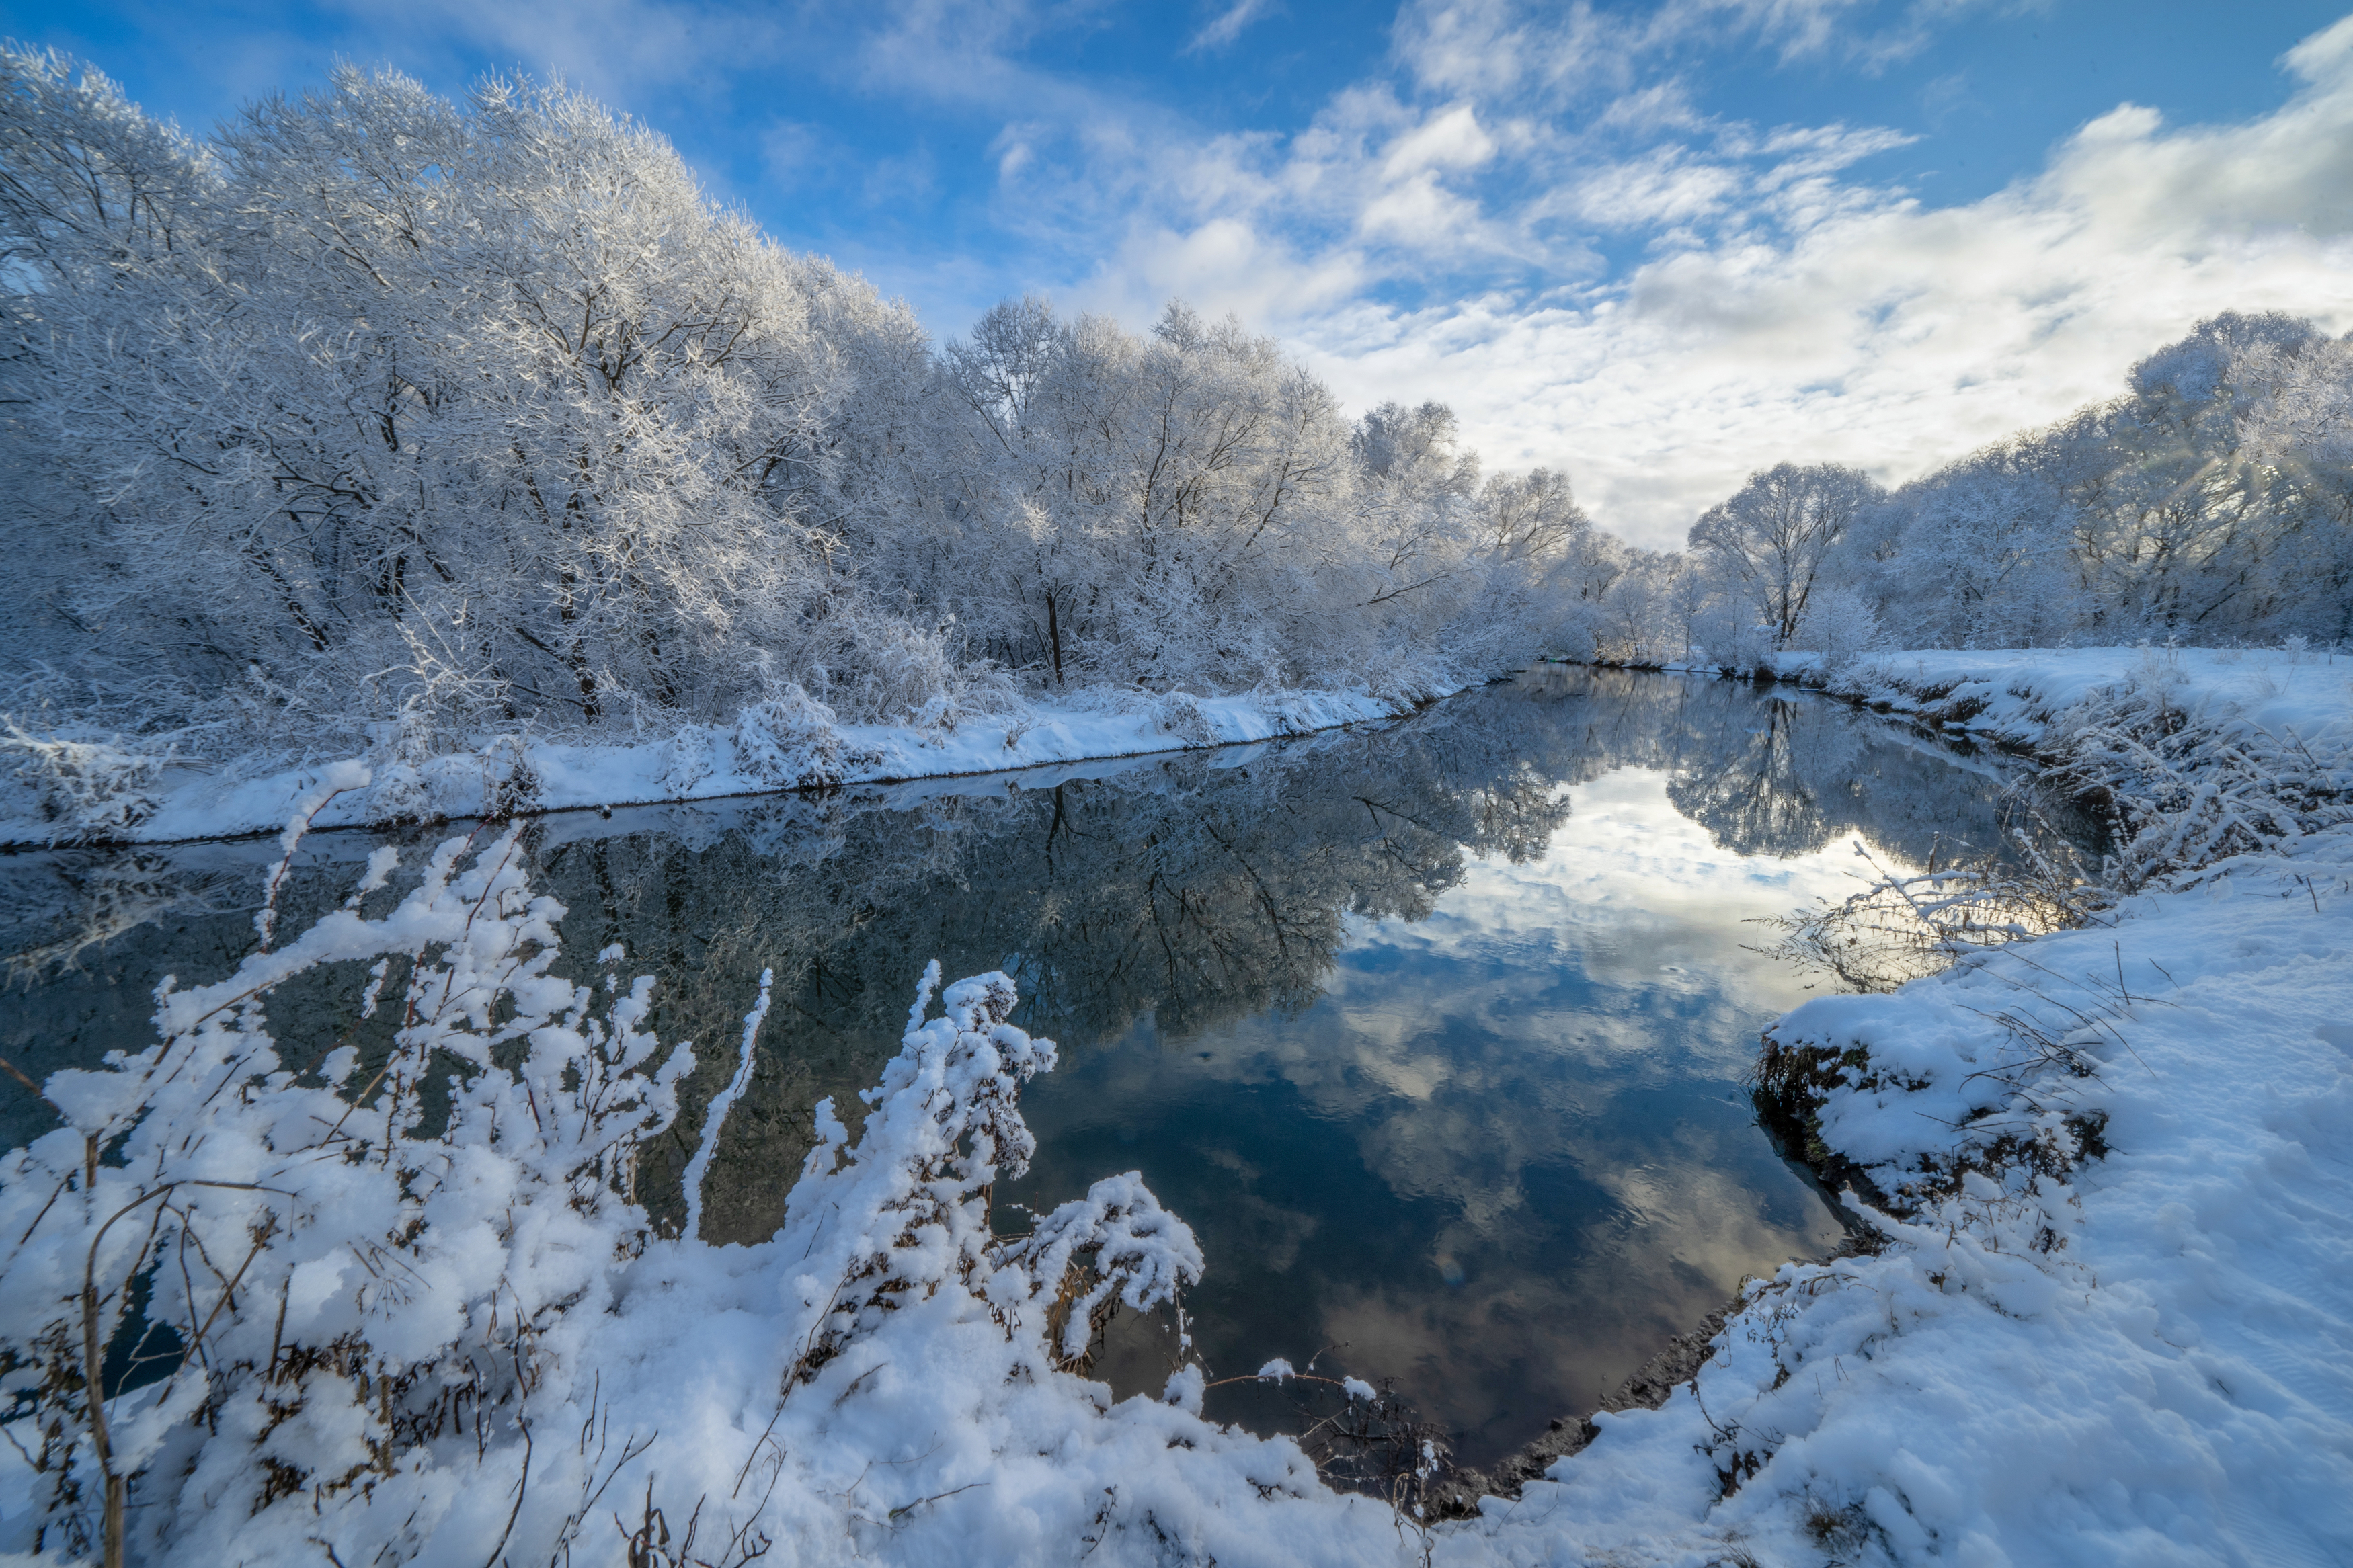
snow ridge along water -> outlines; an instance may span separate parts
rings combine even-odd
[[[1289,689],[1216,696],[1104,689],[934,726],[838,723],[831,710],[811,700],[754,703],[729,725],[689,725],[661,738],[624,745],[512,735],[417,765],[378,762],[371,787],[342,793],[317,810],[314,826],[327,827],[718,798],[786,789],[947,777],[1278,739],[1358,722],[1388,721],[1473,682],[1461,677],[1420,682],[1405,690]],[[249,760],[210,770],[182,763],[114,771],[145,793],[127,810],[120,791],[44,810],[21,798],[0,822],[0,846],[86,840],[162,843],[279,829],[294,804],[319,788],[322,766],[259,764]]]

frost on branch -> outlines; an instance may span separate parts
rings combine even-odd
[[[1067,1370],[1082,1366],[1091,1337],[1120,1302],[1143,1310],[1170,1300],[1202,1274],[1201,1252],[1188,1227],[1164,1211],[1134,1172],[1096,1183],[1085,1198],[1059,1207],[1029,1237],[999,1244],[989,1229],[990,1194],[997,1177],[1025,1174],[1036,1143],[1016,1107],[1020,1083],[1056,1065],[1055,1047],[1007,1023],[1018,998],[1011,980],[998,972],[957,982],[940,994],[944,1016],[925,1018],[940,976],[934,962],[920,984],[901,1054],[886,1067],[881,1086],[861,1095],[873,1107],[854,1149],[828,1099],[818,1107],[819,1138],[788,1201],[785,1250],[838,1259],[837,1269],[802,1274],[803,1305],[817,1311],[796,1376],[806,1378],[902,1305],[961,1281],[1008,1331],[1046,1331],[1048,1359]],[[1023,1308],[1048,1297],[1043,1323],[1029,1323]]]

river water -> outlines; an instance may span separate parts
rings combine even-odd
[[[1272,1356],[1394,1386],[1474,1465],[1493,1461],[1616,1384],[1755,1275],[1836,1245],[1841,1226],[1824,1197],[1758,1128],[1741,1083],[1760,1027],[1822,982],[1768,954],[1771,917],[1852,889],[1858,842],[1885,864],[1915,865],[1937,844],[1997,842],[2008,769],[1824,700],[1683,677],[1546,668],[1435,705],[1404,722],[1276,744],[883,789],[549,816],[527,836],[537,878],[565,904],[565,963],[580,973],[611,942],[660,982],[658,1034],[702,1043],[690,1102],[723,1085],[762,968],[776,970],[776,1004],[705,1191],[707,1237],[752,1242],[774,1229],[826,1094],[848,1117],[891,1053],[924,962],[953,976],[1003,968],[1022,988],[1021,1026],[1059,1041],[1062,1065],[1023,1096],[1040,1149],[1029,1175],[997,1191],[1001,1226],[1078,1194],[1097,1176],[1134,1169],[1199,1236],[1209,1270],[1187,1301],[1196,1347],[1214,1376],[1249,1373]],[[0,857],[0,944],[11,954],[0,1053],[33,1077],[143,1041],[156,981],[213,979],[242,957],[274,846],[253,839],[133,851],[64,851]],[[341,900],[378,837],[312,835],[282,900],[287,931]],[[353,1018],[355,973],[290,988],[269,1005],[281,1043],[336,1038]],[[1116,1324],[1097,1373],[1122,1393],[1159,1386],[1175,1341],[1166,1320]],[[1301,1420],[1294,1394],[1250,1384],[1211,1391],[1208,1414],[1273,1430]],[[651,1164],[654,1210],[675,1219],[692,1111]],[[0,1136],[13,1145],[43,1130],[45,1108],[10,1086]],[[447,828],[416,836],[412,865]]]

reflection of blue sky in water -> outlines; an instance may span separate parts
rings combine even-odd
[[[1756,1127],[1740,1084],[1760,1025],[1806,994],[1788,965],[1743,948],[1771,938],[1752,921],[1852,886],[1851,839],[1788,860],[1728,854],[1669,803],[1665,773],[1628,768],[1568,790],[1572,810],[1544,854],[1524,864],[1475,860],[1425,920],[1356,921],[1322,999],[1294,1017],[1265,1013],[1187,1039],[1162,1038],[1149,1021],[1031,1088],[1024,1105],[1043,1145],[1037,1173],[1008,1197],[1075,1191],[1089,1173],[1134,1166],[1202,1237],[1210,1276],[1194,1298],[1197,1338],[1219,1375],[1346,1342],[1334,1363],[1358,1376],[1393,1376],[1421,1409],[1461,1434],[1464,1460],[1492,1459],[1613,1384],[1729,1295],[1742,1276],[1835,1244],[1837,1226]],[[1149,1382],[1162,1350],[1141,1334],[1123,1341],[1103,1367],[1122,1385]],[[1275,1399],[1246,1387],[1211,1413],[1259,1422],[1280,1419]]]

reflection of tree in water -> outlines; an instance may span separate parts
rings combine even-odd
[[[1815,851],[1843,837],[1859,836],[1888,860],[1922,864],[1935,848],[1948,858],[1957,847],[1996,851],[2005,845],[2006,801],[2024,771],[1922,739],[1902,724],[1873,720],[1832,700],[1809,695],[1791,697],[1726,680],[1664,680],[1634,672],[1552,668],[1528,679],[1590,714],[1580,780],[1618,766],[1645,766],[1670,773],[1669,797],[1683,815],[1705,828],[1721,847],[1740,855],[1789,858]],[[2072,828],[2067,814],[2044,805],[2048,816]]]
[[[1293,1012],[1315,1001],[1345,938],[1346,916],[1419,918],[1461,875],[1466,852],[1522,857],[1541,850],[1567,810],[1538,764],[1550,726],[1540,706],[1441,712],[1385,734],[1338,735],[1256,753],[1170,757],[1104,781],[1070,780],[996,798],[940,800],[913,814],[869,801],[778,802],[765,814],[697,843],[660,830],[543,846],[541,872],[567,907],[567,951],[586,955],[616,940],[665,980],[657,1026],[663,1037],[726,1041],[763,965],[776,968],[776,999],[751,1090],[732,1117],[717,1177],[705,1192],[712,1235],[757,1234],[776,1222],[789,1175],[811,1138],[810,1106],[828,1092],[849,1112],[895,1044],[914,975],[934,956],[953,973],[1003,966],[1019,978],[1026,1001],[1022,1025],[1080,1050],[1149,1016],[1171,1037],[1265,1011]],[[732,1065],[712,1051],[701,1063],[689,1099],[723,1082]],[[689,1149],[680,1129],[672,1163],[681,1169]]]
[[[1668,795],[1679,811],[1705,828],[1721,847],[1741,855],[1792,856],[1820,849],[1835,832],[1823,787],[1861,748],[1852,725],[1837,723],[1819,709],[1769,697],[1756,700],[1744,717],[1763,721],[1736,733],[1728,711],[1694,716],[1710,731],[1698,738],[1696,766],[1686,765],[1668,785]]]
[[[1934,833],[1994,837],[1997,779],[1962,770],[1829,703],[1781,701],[1733,683],[1618,673],[1547,671],[1448,701],[1380,732],[1331,734],[1250,753],[1198,753],[1142,763],[1105,777],[975,795],[793,797],[544,819],[528,837],[540,877],[567,906],[566,958],[583,978],[596,950],[621,942],[633,968],[660,976],[659,1032],[702,1046],[690,1104],[726,1080],[740,1018],[767,965],[778,979],[751,1092],[732,1117],[705,1222],[713,1236],[754,1236],[774,1224],[825,1093],[849,1113],[895,1045],[915,975],[934,956],[951,974],[1005,967],[1022,981],[1029,1027],[1081,1051],[1149,1016],[1168,1039],[1267,1011],[1297,1012],[1321,994],[1350,917],[1419,919],[1462,876],[1466,854],[1524,860],[1542,854],[1568,811],[1565,787],[1631,764],[1670,772],[1672,799],[1730,849],[1790,855],[1858,830],[1899,858],[1917,859]],[[86,1016],[57,1043],[82,1055],[137,1041],[156,978],[216,973],[250,942],[249,902],[216,912],[189,909],[109,944],[104,1005],[90,1004],[91,974],[48,979],[16,1037],[79,1005]],[[356,869],[321,849],[289,896],[289,922],[336,901]],[[62,940],[71,914],[20,936],[19,951]],[[10,889],[18,910],[61,902],[47,883]],[[248,850],[242,871],[256,892],[266,854]],[[24,866],[15,883],[58,875]],[[687,1157],[681,1125],[672,1175]],[[111,906],[109,931],[131,924]]]

